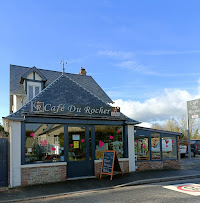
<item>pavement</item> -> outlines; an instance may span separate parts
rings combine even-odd
[[[147,184],[161,182],[177,180],[191,179],[200,178],[200,156],[196,157],[192,157],[192,161],[190,162],[187,157],[182,159],[181,160],[181,169],[172,169],[152,170],[136,172],[129,173],[122,176],[119,174],[113,176],[113,180],[111,181],[109,176],[105,176],[101,179],[96,178],[92,178],[75,180],[68,180],[64,182],[55,183],[49,184],[37,185],[21,187],[11,188],[13,189],[5,188],[0,188],[0,202],[14,202],[27,201],[33,199],[49,198],[50,197],[68,195],[73,193],[93,191],[110,189],[114,189],[118,187],[123,187],[143,184]]]

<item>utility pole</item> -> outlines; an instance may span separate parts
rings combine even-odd
[[[189,143],[188,148],[189,161],[191,161],[191,148],[190,135],[190,128],[189,119],[188,110],[187,113],[187,135]]]

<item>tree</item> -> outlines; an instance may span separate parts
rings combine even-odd
[[[166,121],[165,122],[163,128],[168,131],[179,132],[180,132],[180,127],[178,121],[172,118],[173,119],[170,119]]]
[[[153,125],[152,123],[152,128],[155,129],[160,130],[164,130],[162,125],[158,123],[154,123]]]
[[[179,122],[176,120],[172,118],[172,119],[167,120],[162,124],[154,123],[152,126],[152,128],[160,130],[171,131],[176,132],[180,132]]]
[[[199,128],[200,128],[199,124],[199,120],[194,119],[190,119],[189,121],[190,131],[190,139],[198,139],[200,138],[199,133]],[[183,135],[183,140],[187,140],[188,139],[187,130],[187,122],[188,122],[186,118],[181,118],[180,120],[179,118],[180,127],[180,131]]]
[[[7,137],[8,135],[7,131],[6,133],[4,129],[4,128],[0,123],[0,137]]]
[[[182,136],[180,136],[181,141],[182,140],[188,140],[187,131],[187,120],[186,118],[182,118],[176,119],[172,118],[167,120],[161,125],[162,124],[154,123],[152,126],[152,128],[162,130],[170,131],[175,132],[182,133]],[[189,121],[190,129],[190,139],[200,139],[199,130],[200,126],[198,120],[192,119]]]

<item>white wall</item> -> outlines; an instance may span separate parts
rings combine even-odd
[[[10,124],[10,183],[9,187],[11,187],[20,186],[21,184],[21,122],[10,121],[9,126]]]
[[[32,79],[33,81],[33,72],[31,72],[27,77],[27,79]]]
[[[22,107],[22,103],[21,102],[23,98],[22,96],[14,95],[13,96],[13,107],[14,105],[13,114],[15,112]]]
[[[34,78],[33,74],[34,76],[34,73],[32,71],[27,77],[27,79],[29,79],[33,80]],[[42,80],[42,79],[35,71],[35,80]]]
[[[134,139],[134,126],[132,125],[128,125],[128,145],[129,161],[129,172],[135,171],[135,154]]]
[[[42,79],[35,71],[35,80],[40,80],[41,82]]]

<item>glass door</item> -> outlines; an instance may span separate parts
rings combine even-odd
[[[68,148],[67,157],[67,177],[69,178],[76,177],[89,176],[93,176],[94,174],[94,157],[92,151],[92,142],[93,144],[95,139],[94,137],[95,135],[92,136],[94,130],[90,130],[94,128],[95,127],[87,126],[68,126],[68,143],[67,150]]]
[[[86,160],[87,151],[86,144],[85,127],[68,127],[68,161],[82,161]]]

